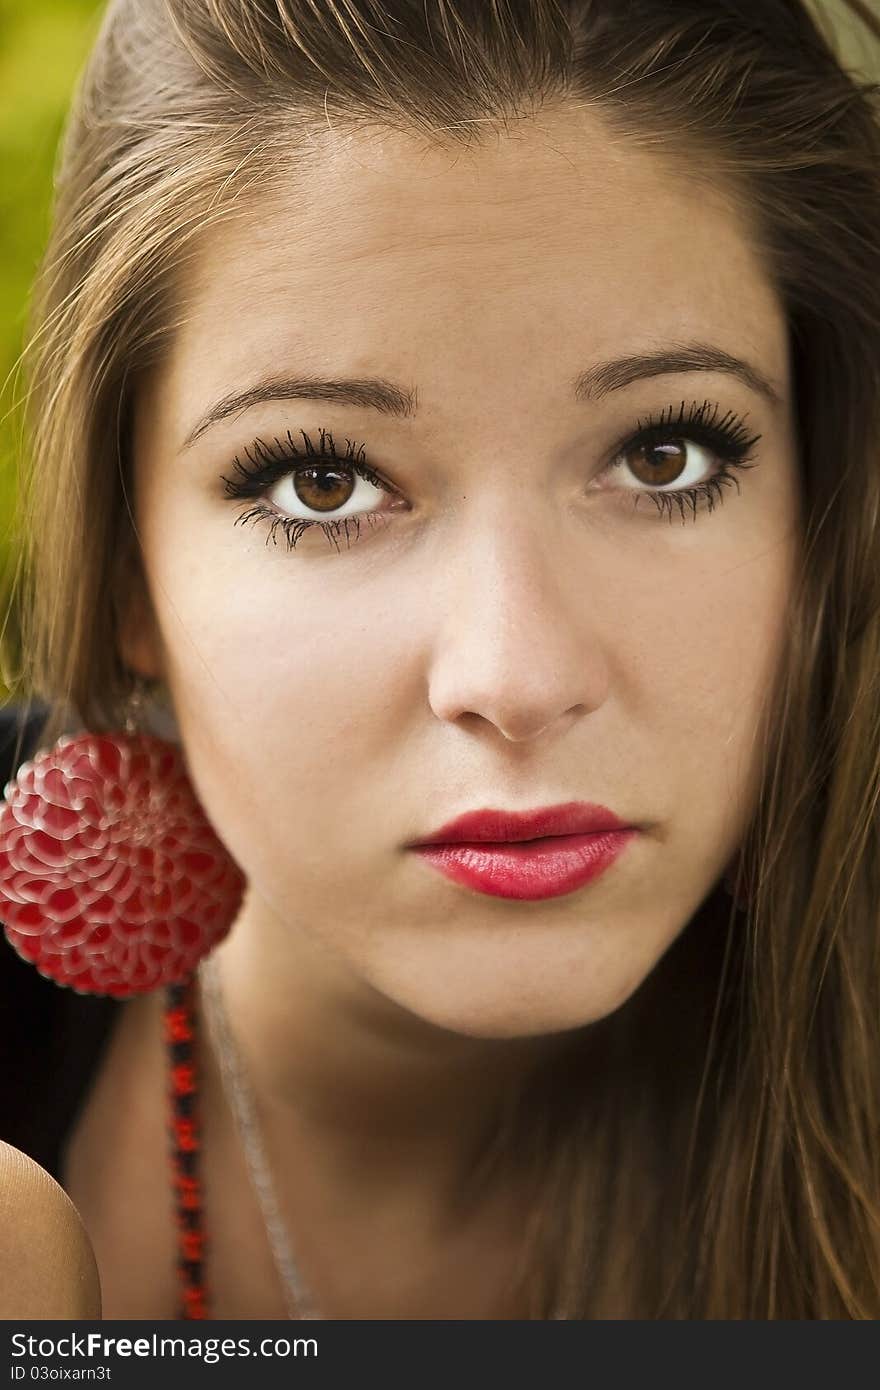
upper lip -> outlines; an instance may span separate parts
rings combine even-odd
[[[522,811],[507,811],[495,809],[479,809],[462,814],[414,843],[422,845],[467,842],[513,842],[555,836],[590,833],[631,828],[603,805],[572,801],[552,806]]]

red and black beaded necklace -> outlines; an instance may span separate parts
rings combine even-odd
[[[165,986],[164,1035],[169,1063],[170,1155],[177,1239],[176,1265],[179,1284],[178,1318],[185,1320],[208,1320],[208,1293],[204,1270],[206,1248],[203,1195],[200,1170],[200,1149],[199,1081],[196,1050],[197,1037],[196,1008],[197,979],[194,975],[182,983]]]

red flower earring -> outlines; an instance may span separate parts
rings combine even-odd
[[[200,960],[226,936],[239,911],[245,879],[214,832],[198,800],[178,745],[137,730],[134,715],[142,700],[142,688],[137,686],[129,704],[124,733],[65,736],[21,767],[0,804],[0,918],[11,946],[43,975],[78,992],[124,998],[188,980]]]

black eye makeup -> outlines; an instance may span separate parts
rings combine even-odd
[[[739,492],[739,481],[735,471],[756,466],[749,461],[761,435],[750,435],[742,418],[730,410],[719,420],[719,406],[706,400],[699,406],[694,401],[687,409],[682,399],[675,417],[671,406],[656,420],[639,421],[635,433],[620,446],[608,470],[613,473],[624,467],[635,468],[628,460],[635,454],[639,459],[638,467],[653,486],[623,489],[634,494],[633,510],[644,497],[654,502],[661,517],[666,513],[671,521],[675,505],[684,523],[686,506],[690,507],[693,522],[701,509],[711,512],[716,501],[724,502],[724,489],[734,482]],[[695,444],[715,457],[715,470],[710,477],[689,487],[681,485],[681,475],[688,472],[688,444]]]
[[[348,547],[359,538],[362,524],[372,527],[389,522],[397,510],[407,510],[403,495],[368,465],[363,445],[346,439],[344,452],[338,451],[331,432],[321,429],[317,448],[305,431],[300,431],[302,445],[296,443],[290,431],[269,443],[259,438],[232,461],[233,476],[221,478],[228,498],[249,503],[236,519],[236,525],[267,525],[267,544],[283,537],[290,551],[312,527],[319,527],[337,550],[343,537]],[[687,406],[683,399],[676,411],[671,405],[657,418],[642,419],[618,447],[602,474],[616,481],[602,487],[623,498],[631,498],[634,511],[645,498],[654,502],[660,518],[677,510],[682,520],[714,509],[732,483],[740,490],[738,471],[752,467],[753,449],[762,436],[750,434],[743,419],[730,410],[719,418],[720,407],[706,400]],[[698,455],[696,479],[692,478],[694,445]],[[636,487],[622,480],[635,477]],[[699,455],[709,456],[701,465]]]
[[[347,439],[345,453],[339,454],[330,431],[321,430],[319,448],[315,448],[309,435],[301,430],[302,448],[296,444],[289,430],[283,440],[277,437],[269,444],[259,439],[232,461],[236,476],[222,479],[227,497],[255,501],[237,519],[235,525],[268,523],[267,543],[276,542],[279,531],[285,537],[288,549],[293,549],[306,531],[317,525],[338,549],[340,537],[344,535],[347,545],[359,538],[362,521],[375,527],[381,514],[371,511],[356,510],[322,520],[321,513],[340,512],[358,492],[372,492],[402,500],[401,495],[381,478],[365,461],[364,446]],[[280,490],[279,485],[285,486],[289,503],[311,516],[293,516],[262,500],[267,492]],[[356,480],[368,486],[359,488]]]

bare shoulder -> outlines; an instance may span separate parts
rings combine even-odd
[[[99,1319],[101,1315],[100,1283],[94,1252],[75,1205],[54,1178],[26,1154],[0,1140],[0,1319]]]

